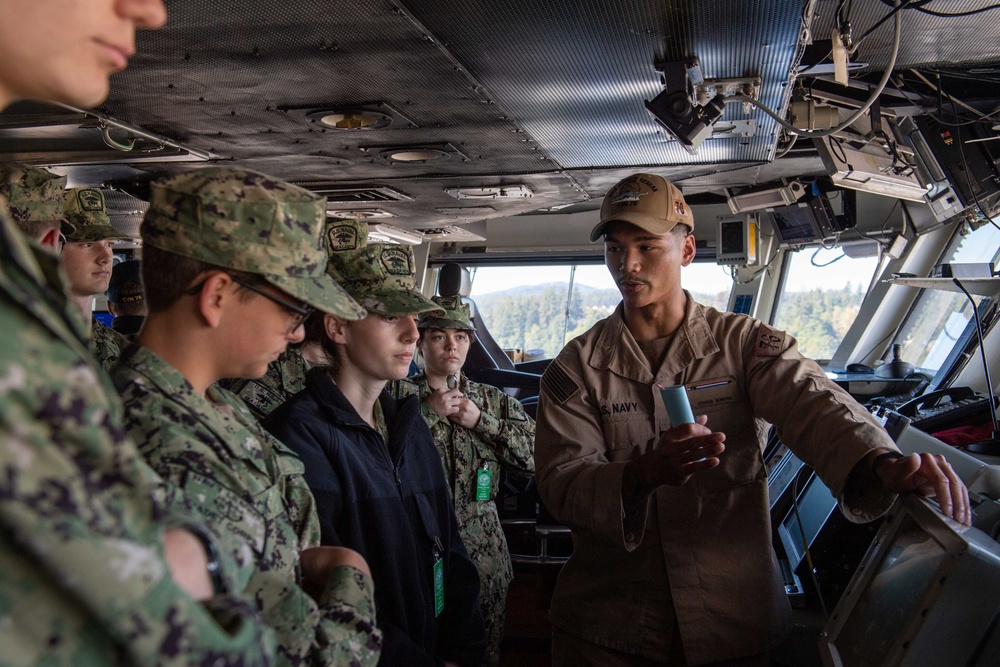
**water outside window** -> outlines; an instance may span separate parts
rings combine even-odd
[[[479,267],[474,269],[471,295],[491,333],[500,346],[505,349],[540,350],[545,358],[554,357],[567,342],[587,331],[598,321],[610,315],[621,300],[619,291],[604,264],[564,265],[553,266]],[[699,302],[724,310],[728,302],[732,281],[727,270],[719,265],[698,263],[682,269],[682,284]],[[572,301],[566,306],[572,280]]]
[[[902,326],[895,342],[903,344],[903,359],[932,374],[938,371],[971,321],[973,311],[968,299],[963,293],[924,289]],[[958,230],[941,262],[968,263],[993,262],[1000,261],[1000,230],[988,224],[969,234],[961,234],[966,229]],[[972,295],[977,306],[987,297]]]
[[[830,360],[856,318],[878,264],[877,257],[853,258],[844,254],[841,248],[816,248],[810,247],[791,253],[786,260],[790,262],[781,290],[773,324],[777,328],[789,333],[797,338],[799,350],[804,356],[819,360]]]

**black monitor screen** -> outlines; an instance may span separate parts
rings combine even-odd
[[[822,238],[815,220],[814,213],[808,205],[795,205],[775,208],[771,213],[776,233],[781,243],[787,244],[811,242]]]
[[[878,567],[875,574],[863,592],[844,625],[837,643],[844,665],[884,665],[897,635],[892,630],[902,628],[918,616],[924,596],[947,554],[944,548],[911,519],[907,517]]]

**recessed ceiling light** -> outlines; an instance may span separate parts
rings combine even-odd
[[[414,163],[420,163],[448,159],[449,153],[438,149],[426,147],[407,147],[405,148],[396,148],[384,150],[379,153],[379,157],[383,159],[397,162]]]
[[[306,119],[332,129],[341,130],[368,130],[379,129],[387,126],[393,121],[389,115],[369,110],[331,109],[320,109],[306,113]]]

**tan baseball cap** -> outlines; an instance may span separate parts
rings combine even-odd
[[[604,234],[608,224],[618,221],[629,223],[655,234],[666,234],[678,224],[686,224],[692,231],[694,227],[693,215],[680,190],[661,176],[644,173],[638,173],[623,179],[610,189],[604,199],[601,211],[601,221],[592,231],[590,237],[591,242],[599,241]]]

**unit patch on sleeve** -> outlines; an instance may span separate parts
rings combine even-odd
[[[580,387],[568,374],[562,366],[556,362],[551,362],[542,377],[541,384],[542,389],[554,400],[558,403],[563,403],[571,397]]]
[[[767,357],[772,356],[778,356],[784,348],[785,344],[785,332],[772,329],[766,325],[760,324],[754,355]]]

